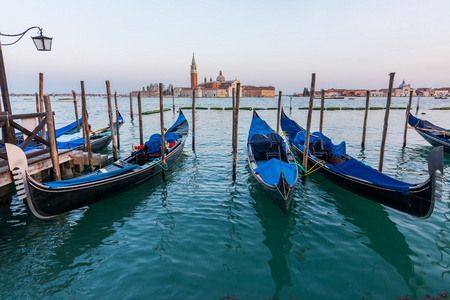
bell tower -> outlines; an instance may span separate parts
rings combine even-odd
[[[191,88],[193,88],[197,86],[198,85],[197,74],[197,66],[195,61],[194,54],[192,59],[190,75],[191,81]]]

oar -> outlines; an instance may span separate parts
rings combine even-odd
[[[450,131],[443,131],[428,129],[424,128],[412,127],[408,127],[408,129],[415,129],[423,131],[435,132],[439,133],[448,134],[450,135]]]

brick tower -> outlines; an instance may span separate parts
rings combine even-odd
[[[197,74],[197,66],[195,62],[194,53],[193,55],[191,67],[191,84],[191,88],[193,88],[197,86],[198,85]]]

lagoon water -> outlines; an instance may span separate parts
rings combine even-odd
[[[271,299],[392,299],[409,295],[419,299],[427,295],[436,295],[450,289],[450,198],[449,175],[450,155],[445,153],[442,202],[437,202],[432,216],[426,220],[421,220],[385,207],[349,192],[314,173],[296,187],[292,206],[287,217],[253,180],[247,165],[245,148],[252,111],[240,110],[239,118],[237,182],[232,183],[231,110],[196,110],[195,151],[192,146],[192,134],[188,139],[183,154],[164,182],[158,177],[134,189],[94,204],[48,220],[39,220],[29,214],[24,204],[15,197],[10,205],[0,205],[0,299]],[[383,172],[405,182],[417,183],[426,180],[427,156],[432,147],[415,132],[409,129],[407,148],[402,148],[405,110],[391,110]],[[377,168],[385,110],[369,110],[368,127],[365,151],[360,148],[364,110],[325,111],[324,132],[336,143],[346,140],[349,154]],[[132,144],[139,144],[137,102],[134,98],[135,120],[130,119],[129,98],[119,98],[119,108],[125,120],[120,132],[120,155],[128,155]],[[450,128],[449,112],[429,108],[450,106],[450,101],[421,98],[419,115],[443,127]],[[88,109],[93,130],[108,124],[106,98],[88,98]],[[57,101],[51,97],[57,128],[74,121],[73,103]],[[308,98],[293,98],[293,111],[287,114],[305,127],[307,111],[297,109],[308,105]],[[277,107],[277,99],[242,98],[240,107]],[[145,139],[159,130],[159,114],[143,115]],[[231,107],[231,99],[197,98],[196,107]],[[34,112],[35,103],[16,96],[12,101],[13,113]],[[365,98],[326,101],[326,107],[364,107]],[[143,111],[159,110],[159,98],[143,98]],[[276,110],[259,110],[259,115],[275,128]],[[392,107],[406,107],[407,98],[393,98]],[[371,106],[385,107],[386,98],[371,98]],[[312,131],[319,130],[319,112],[314,110]],[[164,113],[166,124],[171,124],[177,116],[171,111]],[[176,106],[191,106],[191,99],[176,99]],[[289,111],[289,97],[283,97],[282,105]],[[192,126],[192,110],[185,110],[186,117]],[[164,107],[172,108],[172,98],[165,98]],[[320,107],[320,100],[315,100],[315,106]],[[111,146],[104,151],[111,154]]]

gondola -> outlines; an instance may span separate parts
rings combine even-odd
[[[247,148],[248,164],[251,170],[252,174],[257,180],[265,191],[282,210],[287,214],[292,198],[293,192],[298,180],[298,172],[295,159],[281,136],[276,133],[268,126],[266,122],[259,117],[255,110],[253,110],[253,116],[248,137]]]
[[[437,187],[436,178],[437,169],[443,174],[443,147],[437,147],[430,152],[428,159],[428,169],[429,177],[425,182],[417,184],[411,184],[400,181],[383,174],[346,154],[345,141],[338,145],[334,145],[329,138],[319,132],[315,132],[310,135],[310,143],[308,159],[308,165],[317,165],[317,172],[329,180],[344,188],[370,200],[422,219],[428,218],[433,212],[435,201],[435,191]],[[298,160],[302,161],[306,131],[294,121],[288,118],[282,110],[281,117],[281,126],[283,131],[287,133],[290,146],[294,155]]]
[[[414,117],[410,112],[408,120],[409,125],[413,127],[423,138],[433,146],[444,146],[444,151],[450,153],[450,130],[447,130],[441,127],[437,126],[426,120],[424,120]]]
[[[42,183],[35,180],[28,173],[28,167],[26,157],[19,147],[11,144],[6,144],[9,168],[13,174],[19,199],[23,199],[32,213],[37,217],[43,219],[49,218],[93,203],[132,188],[158,175],[162,170],[172,166],[182,153],[188,133],[189,125],[181,109],[178,118],[171,128],[165,133],[165,140],[166,166],[161,165],[161,134],[153,134],[147,142],[138,150],[132,152],[130,156],[89,174],[72,179]]]

